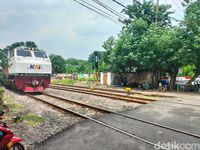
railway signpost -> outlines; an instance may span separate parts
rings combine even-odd
[[[99,60],[98,51],[96,51],[94,52],[95,58],[95,63],[96,77],[96,85],[98,85],[98,78],[99,80],[98,76],[99,77],[98,73],[99,75],[98,71],[99,65]]]

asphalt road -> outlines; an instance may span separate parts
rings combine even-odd
[[[151,145],[145,143],[134,138],[129,137],[120,133],[102,126],[93,122],[87,120],[76,124],[55,136],[38,146],[37,150],[152,150],[157,148]],[[158,123],[182,130],[196,134],[200,135],[200,107],[171,103],[164,101],[158,101],[149,104],[143,105],[134,110],[130,110],[124,113],[143,119]],[[162,146],[168,146],[165,144],[171,144],[171,146],[180,146],[186,146],[183,144],[187,144],[187,149],[200,150],[200,138],[197,138],[187,135],[166,129],[165,129],[137,121],[120,116],[112,114],[108,114],[97,119],[99,119],[114,126],[130,132],[133,134],[148,140],[156,144],[162,144]],[[200,95],[198,100],[198,98],[192,100],[182,99],[165,99],[182,103],[200,105]]]

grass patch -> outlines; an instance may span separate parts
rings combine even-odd
[[[30,113],[28,114],[27,114],[21,117],[21,119],[25,121],[28,125],[33,126],[35,126],[44,122],[45,120],[45,119],[35,114]]]
[[[24,121],[30,126],[34,126],[42,123],[46,120],[45,119],[37,115],[32,113],[28,113],[26,110],[25,106],[20,103],[19,102],[15,100],[15,97],[11,95],[5,94],[3,98],[3,103],[9,108],[9,112],[10,113],[6,114],[12,118],[14,116],[20,116],[20,120]]]
[[[4,102],[8,107],[11,113],[18,113],[24,109],[24,106],[15,100],[14,97],[8,96],[4,96],[3,101],[4,99]]]
[[[74,80],[68,79],[63,79],[61,80],[53,80],[52,83],[57,84],[69,85],[73,85],[78,81]]]

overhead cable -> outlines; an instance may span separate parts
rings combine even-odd
[[[174,0],[171,1],[177,6],[177,8],[182,12],[183,11],[179,6]]]
[[[182,17],[172,6],[171,8],[181,19]],[[164,1],[168,4],[169,4],[167,0]]]
[[[119,5],[127,9],[128,9],[126,6],[119,2],[115,0],[111,0],[113,1]]]
[[[105,14],[90,7],[82,3],[77,0],[72,0],[79,4],[88,9],[96,13],[109,20],[119,25],[122,25],[122,23],[117,20],[116,20],[113,18]]]
[[[112,15],[97,7],[89,3],[84,0],[79,0],[81,1],[85,4],[88,5],[97,10],[113,18],[117,19],[119,19],[114,17],[116,16],[112,16]]]
[[[104,3],[99,0],[91,0],[94,2],[98,4],[106,9],[112,13],[123,19],[125,19],[127,18],[120,13],[108,6]]]

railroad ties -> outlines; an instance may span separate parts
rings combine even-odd
[[[131,102],[142,104],[146,104],[150,102],[157,101],[156,99],[142,97],[131,95],[120,94],[116,93],[120,90],[110,90],[112,91],[105,89],[99,89],[101,88],[95,89],[89,89],[88,87],[84,87],[78,86],[77,87],[73,86],[67,86],[55,85],[51,85],[50,88],[60,90],[74,92],[80,93],[93,95],[103,97],[105,97],[117,100],[121,100]]]
[[[135,117],[122,113],[107,109],[92,105],[83,103],[76,100],[70,100],[63,97],[50,94],[46,93],[43,93],[44,96],[50,97],[56,100],[57,101],[61,101],[65,103],[68,103],[78,105],[89,108],[90,109],[102,112],[103,113],[112,113],[116,115],[118,115],[131,119],[148,124],[166,129],[179,133],[180,133],[197,138],[200,138],[200,135],[199,135],[185,131],[171,127],[153,122]],[[65,113],[69,113],[81,118],[86,119],[87,119],[103,126],[104,126],[128,136],[139,140],[145,143],[149,144],[153,146],[159,146],[154,143],[146,139],[142,138],[127,131],[114,126],[104,122],[100,121],[89,116],[79,112],[80,111],[75,111],[75,110],[63,107],[57,105],[49,102],[48,101],[29,94],[26,95],[33,99],[41,102],[47,105],[52,107],[52,108]],[[158,148],[163,149],[167,149],[161,146]]]

